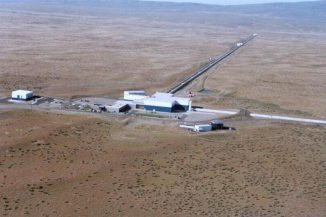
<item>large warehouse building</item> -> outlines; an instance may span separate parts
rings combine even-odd
[[[161,93],[157,92],[157,93],[150,97],[144,99],[144,109],[148,111],[167,112],[185,112],[191,109],[191,100],[188,98],[175,97],[173,94],[165,93]]]

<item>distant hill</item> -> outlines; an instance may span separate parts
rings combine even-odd
[[[239,6],[229,6],[224,8],[226,11],[250,14],[258,14],[266,15],[282,19],[285,21],[302,28],[307,29],[316,27],[322,29],[326,30],[326,1],[317,1],[315,2],[309,2],[287,3],[261,4],[244,6],[245,5]]]
[[[290,30],[313,31],[326,32],[326,1],[291,3],[258,4],[254,5],[224,6],[217,6],[189,3],[150,2],[145,2],[133,0],[38,0],[0,0],[0,8],[7,9],[31,10],[49,12],[56,12],[78,14],[87,14],[99,16],[109,16],[128,17],[133,16],[146,19],[153,19],[176,22],[194,23],[202,23],[216,25],[225,25],[231,27],[243,26],[258,30],[263,29],[277,28]]]

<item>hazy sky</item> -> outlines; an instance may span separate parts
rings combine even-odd
[[[246,4],[262,3],[281,2],[299,2],[300,0],[158,0],[156,1],[160,1],[179,2],[192,2],[197,3],[214,4],[227,5]],[[306,1],[315,1],[313,0],[305,0]],[[303,0],[301,0],[302,2]]]

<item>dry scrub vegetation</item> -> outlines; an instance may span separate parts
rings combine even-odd
[[[239,130],[233,134],[225,133],[197,135],[156,125],[149,131],[136,124],[133,128],[131,123],[136,120],[129,120],[129,128],[115,121],[106,122],[102,120],[80,116],[68,116],[26,111],[0,113],[0,131],[2,132],[0,144],[0,173],[1,215],[7,216],[164,216],[322,216],[325,212],[325,160],[325,129],[309,126],[304,127],[290,124],[269,123],[254,124],[250,121],[238,126]]]
[[[194,134],[182,131],[169,121],[143,120],[132,118],[118,121],[112,118],[100,119],[83,116],[70,116],[32,111],[0,111],[0,216],[7,216],[251,216],[303,216],[320,217],[325,215],[326,152],[325,147],[325,128],[319,127],[248,120],[226,120],[238,130],[232,133]],[[206,89],[194,98],[195,104],[208,105],[218,108],[246,108],[255,111],[325,118],[326,91],[325,62],[325,33],[303,32],[275,17],[226,14],[202,13],[193,14],[170,10],[151,16],[147,13],[135,16],[98,16],[94,13],[86,14],[0,10],[0,96],[8,96],[12,89],[20,88],[33,89],[37,94],[68,98],[81,95],[103,95],[120,96],[125,89],[165,90],[213,56],[223,52],[241,37],[257,32],[260,36],[232,57],[190,86],[193,91]]]
[[[198,66],[208,61],[210,57],[222,53],[237,40],[256,31],[260,36],[217,68],[212,69],[204,83],[201,78],[190,87],[194,91],[204,88],[210,93],[200,94],[194,99],[195,103],[230,108],[246,108],[256,111],[297,114],[325,118],[326,89],[325,85],[325,60],[326,38],[325,33],[304,33],[293,30],[285,31],[284,27],[277,28],[273,26],[272,30],[249,28],[240,25],[230,29],[226,25],[179,22],[172,23],[165,18],[150,20],[139,17],[112,17],[80,16],[64,14],[33,12],[16,12],[0,11],[1,28],[0,35],[1,44],[0,65],[2,69],[0,73],[0,94],[7,97],[12,89],[22,88],[35,90],[38,94],[68,98],[83,95],[102,95],[121,96],[124,89],[144,89],[150,92],[167,89],[187,75],[195,71]],[[198,19],[203,19],[203,15],[198,13]]]
[[[280,33],[262,32],[259,37],[222,65],[209,73],[205,82],[204,87],[209,94],[202,94],[203,99],[197,99],[199,103],[202,100],[207,102],[211,105],[225,107],[247,108],[253,111],[296,114],[301,115],[314,116],[325,119],[326,109],[326,75],[325,77],[326,65],[325,61],[326,39],[326,35],[311,34],[305,35],[294,33]],[[193,85],[195,90],[203,87],[202,79]]]
[[[33,89],[40,94],[55,96],[71,97],[75,95],[93,95],[114,94],[121,95],[121,91],[127,89],[144,89],[153,91],[168,88],[176,79],[180,79],[194,67],[208,60],[210,56],[220,53],[227,49],[229,44],[241,37],[244,30],[237,33],[233,30],[227,30],[213,27],[187,24],[178,24],[162,21],[151,21],[134,18],[106,18],[91,16],[80,17],[76,16],[39,13],[35,12],[18,13],[0,12],[1,31],[0,36],[1,44],[0,65],[2,69],[0,73],[0,94],[7,95],[12,89],[19,88]]]

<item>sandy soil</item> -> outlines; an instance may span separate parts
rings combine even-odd
[[[176,124],[166,121],[131,119],[118,120],[110,118],[100,120],[94,117],[54,114],[32,111],[0,111],[0,216],[20,216],[290,216],[297,217],[302,216],[321,217],[326,213],[325,170],[325,128],[311,126],[259,121],[230,119],[225,121],[231,126],[236,127],[237,131],[197,135],[178,129]],[[168,21],[156,18],[152,20],[132,17],[106,18],[95,16],[0,11],[0,96],[8,96],[13,88],[33,89],[36,94],[69,98],[82,95],[102,95],[121,96],[124,89],[144,89],[150,92],[167,89],[214,55],[222,52],[238,39],[252,33],[252,29],[241,27],[242,20],[233,16],[233,29],[222,25],[208,25],[192,16],[189,22],[173,22],[173,17]],[[258,32],[259,38],[189,88],[197,93],[193,104],[212,106],[218,108],[247,108],[253,111],[320,117],[325,119],[325,56],[326,42],[324,33],[298,33],[284,29],[275,32],[279,22],[269,24],[275,30],[267,32],[267,27]],[[249,24],[257,29],[254,17]],[[196,92],[204,88],[203,94]]]
[[[235,124],[239,130],[233,133],[216,133],[199,135],[184,132],[173,127],[169,128],[157,125],[146,125],[132,124],[135,120],[122,123],[113,120],[109,122],[83,116],[68,116],[27,111],[1,112],[0,172],[1,215],[7,216],[193,216],[322,216],[325,212],[325,192],[322,187],[325,182],[325,129],[317,127],[248,121],[241,124]]]
[[[213,69],[205,76],[192,85],[189,89],[197,90],[205,88],[206,93],[200,94],[197,100],[199,102],[202,100],[212,106],[244,108],[254,111],[260,112],[297,114],[305,116],[315,116],[321,118],[326,119],[326,87],[325,83],[326,79],[325,73],[326,67],[325,61],[326,41],[326,35],[310,35],[263,32],[250,44],[220,66]]]
[[[208,61],[210,56],[221,53],[231,43],[244,35],[244,33],[213,27],[194,25],[175,24],[170,22],[158,21],[148,22],[148,20],[135,19],[109,18],[104,19],[90,16],[83,17],[64,15],[49,15],[42,13],[21,13],[0,12],[1,28],[0,35],[1,45],[0,64],[1,68],[0,93],[7,96],[13,88],[22,88],[33,89],[39,94],[55,96],[70,97],[77,95],[92,95],[117,94],[121,97],[121,92],[126,89],[144,89],[153,91],[168,88],[175,79],[182,79],[188,71],[202,63]]]
[[[20,12],[14,13],[2,11],[0,15],[1,28],[0,35],[1,44],[0,65],[2,69],[0,73],[0,95],[8,96],[11,90],[19,88],[32,89],[38,94],[67,98],[84,95],[108,95],[121,97],[124,89],[145,89],[150,93],[160,90],[166,90],[179,80],[191,73],[201,64],[206,62],[212,56],[222,53],[234,42],[253,32],[243,27],[231,28],[193,23],[174,23],[163,20],[150,21],[138,18],[120,18],[88,16],[79,16],[63,14],[51,14],[36,12]],[[195,92],[205,87],[209,94],[196,94],[195,103],[230,108],[245,108],[255,111],[295,114],[325,118],[326,89],[325,84],[325,66],[326,35],[322,33],[298,33],[293,30],[285,32],[282,28],[277,33],[274,27],[272,31],[260,30],[258,38],[221,65],[210,71],[204,82],[202,77],[189,88]]]

